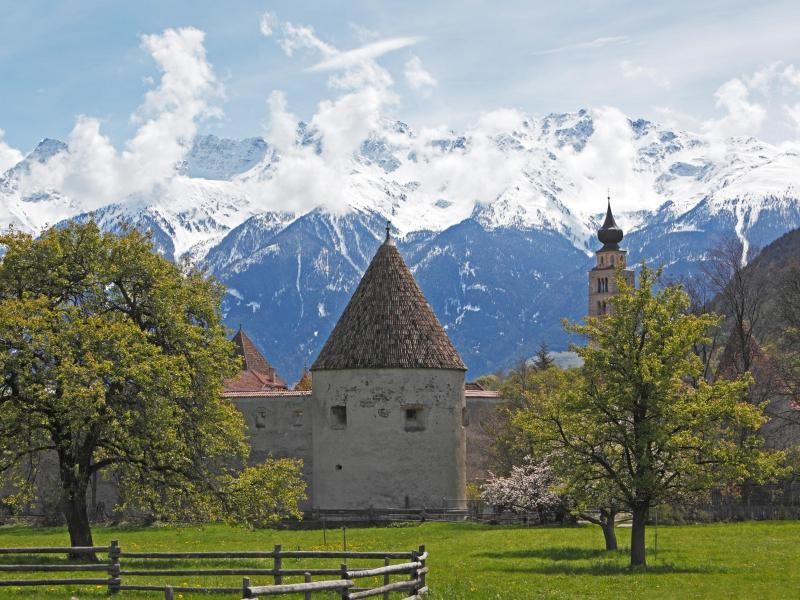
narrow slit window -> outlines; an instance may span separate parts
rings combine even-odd
[[[347,411],[346,406],[342,405],[331,406],[330,412],[331,414],[331,426],[336,429],[341,429],[346,427],[347,423]]]

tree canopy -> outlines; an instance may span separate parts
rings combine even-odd
[[[39,238],[13,232],[0,236],[5,252],[0,261],[0,470],[6,482],[27,483],[21,468],[29,457],[49,453],[57,457],[62,507],[73,546],[93,545],[86,510],[86,489],[92,475],[102,470],[109,471],[119,483],[120,498],[126,506],[153,510],[162,517],[218,516],[222,513],[221,488],[249,454],[244,422],[238,410],[221,396],[223,378],[234,376],[239,367],[220,317],[222,286],[199,270],[177,266],[152,251],[151,238],[132,229],[120,235],[101,232],[94,223],[72,224],[44,232]]]
[[[537,395],[535,405],[524,412],[523,423],[517,422],[540,453],[548,455],[557,472],[572,471],[575,482],[583,482],[587,494],[600,494],[599,501],[624,507],[632,513],[631,566],[645,565],[645,525],[650,508],[662,503],[682,502],[705,495],[710,488],[749,479],[759,479],[776,470],[781,455],[762,451],[763,441],[756,431],[765,421],[761,407],[745,402],[751,378],[747,376],[710,383],[701,378],[702,363],[692,349],[719,320],[711,314],[690,314],[688,296],[678,287],[655,288],[659,273],[642,266],[639,289],[629,286],[618,273],[617,284],[621,292],[610,300],[614,310],[602,317],[586,319],[584,324],[567,324],[567,330],[587,337],[588,345],[573,348],[584,361],[582,376],[553,386],[553,393]],[[573,492],[581,486],[571,485]]]

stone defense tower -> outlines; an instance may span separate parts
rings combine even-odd
[[[464,423],[465,406],[464,381],[466,368],[396,248],[387,225],[385,242],[381,245],[312,368],[313,487],[315,507],[326,509],[382,507],[438,507],[465,498],[465,467],[466,445]]]
[[[623,276],[628,285],[634,286],[634,274],[633,270],[626,268],[626,257],[627,251],[620,249],[619,244],[624,236],[622,229],[616,224],[611,209],[609,196],[605,220],[597,235],[603,246],[596,254],[597,263],[589,272],[588,276],[589,290],[588,315],[593,317],[605,315],[611,311],[612,306],[607,300],[618,293],[615,278],[615,268],[621,267]]]

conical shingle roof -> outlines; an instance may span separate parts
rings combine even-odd
[[[465,365],[433,312],[392,240],[387,234],[387,240],[381,245],[339,320],[312,367],[312,370],[374,368],[422,368],[467,370]]]

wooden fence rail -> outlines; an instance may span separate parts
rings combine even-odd
[[[376,596],[388,600],[392,593],[403,592],[407,600],[421,598],[428,591],[425,581],[428,570],[425,565],[428,555],[423,545],[416,551],[402,552],[314,551],[292,550],[284,551],[279,544],[270,551],[160,552],[124,552],[115,539],[110,546],[30,548],[0,548],[0,555],[27,557],[38,554],[89,555],[107,554],[107,561],[95,563],[38,563],[0,564],[0,573],[48,574],[52,573],[67,574],[62,578],[49,577],[17,579],[0,579],[0,587],[18,586],[105,585],[112,595],[124,590],[163,591],[166,600],[174,600],[176,592],[227,593],[250,599],[259,597],[302,593],[305,600],[310,600],[315,592],[335,592],[343,600],[354,600]],[[251,586],[249,577],[244,577],[241,587],[228,587],[173,585],[166,581],[162,584],[145,584],[130,578],[160,577],[163,581],[171,577],[200,576],[244,576],[248,575],[270,577],[272,584]],[[237,559],[272,559],[272,568],[230,564],[218,567],[213,565],[201,568],[169,567],[162,564],[149,568],[146,563],[151,560],[168,561],[182,559],[231,561]],[[374,567],[341,565],[337,568],[304,566],[296,568],[284,568],[284,559],[355,559],[360,561],[381,560],[384,566]],[[357,587],[357,580],[378,579],[382,583],[376,587]],[[302,582],[285,582],[286,577],[302,578]],[[405,580],[391,581],[392,576],[407,576]],[[107,577],[99,578],[95,574],[105,572]],[[406,562],[392,564],[391,560],[402,560]],[[86,577],[74,576],[86,572]],[[313,577],[324,577],[314,582]]]
[[[104,578],[92,577],[30,578],[22,579],[0,579],[0,587],[23,587],[68,585],[72,586],[107,585],[110,593],[118,592],[119,576],[119,546],[117,541],[112,541],[111,546],[75,547],[54,547],[0,548],[0,555],[7,556],[25,556],[41,554],[61,554],[69,556],[107,554],[108,562],[89,564],[85,563],[73,564],[55,563],[45,564],[41,563],[29,564],[0,564],[0,573],[67,573],[71,574],[105,572],[108,576]]]
[[[311,593],[317,591],[338,591],[342,600],[355,600],[377,596],[387,599],[392,592],[413,592],[412,596],[406,596],[405,600],[421,599],[427,591],[426,578],[429,569],[425,565],[428,555],[424,546],[420,546],[418,551],[407,553],[392,553],[404,557],[409,554],[413,561],[391,565],[389,557],[384,556],[384,566],[367,569],[349,569],[344,563],[340,568],[340,579],[311,582],[311,572],[305,572],[304,583],[290,584],[277,584],[262,586],[251,586],[249,578],[243,578],[243,591],[244,599],[253,599],[262,596],[296,593],[304,593],[306,598],[310,598]],[[383,577],[383,584],[377,587],[363,588],[356,587],[358,579],[374,578]],[[393,582],[389,581],[392,575],[408,575],[410,579]],[[344,558],[366,553],[326,553],[326,557],[331,554],[335,554]],[[370,558],[379,558],[378,553],[370,553]]]

